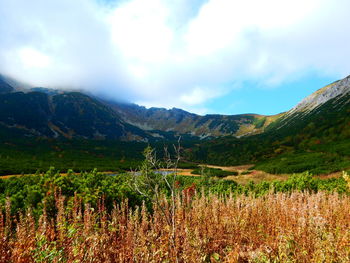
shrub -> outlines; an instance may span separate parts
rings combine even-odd
[[[194,169],[191,173],[193,174],[202,175],[210,177],[218,177],[220,178],[232,175],[236,176],[237,174],[238,176],[238,172],[234,171],[225,171],[219,168],[200,167],[196,169]]]

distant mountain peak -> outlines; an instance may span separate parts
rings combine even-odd
[[[267,130],[280,129],[297,129],[306,125],[309,123],[314,121],[315,123],[323,121],[325,115],[331,116],[332,114],[341,116],[333,118],[336,119],[344,118],[343,114],[348,115],[348,110],[350,103],[350,75],[348,77],[330,84],[316,91],[304,99],[293,108],[280,116]],[[331,126],[331,123],[327,124]]]
[[[350,93],[350,76],[349,76],[341,80],[337,81],[322,88],[313,93],[301,101],[301,102],[287,113],[290,114],[297,112],[309,112],[330,100],[337,97],[342,97]]]

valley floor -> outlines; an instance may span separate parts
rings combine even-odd
[[[249,170],[255,165],[251,164],[247,165],[231,166],[224,166],[210,165],[204,164],[199,166],[219,169],[230,172],[235,172],[239,175],[229,175],[224,178],[224,180],[231,180],[236,182],[239,184],[245,185],[251,182],[260,183],[265,181],[269,182],[274,181],[284,181],[288,179],[292,174],[273,174],[269,173],[259,170]],[[336,172],[327,174],[317,175],[313,176],[316,178],[325,179],[334,178],[338,178],[342,176],[342,172]],[[179,176],[184,176],[199,177],[200,175],[192,173],[194,169],[178,169],[177,171]],[[15,175],[6,175],[0,176],[0,179],[7,179],[13,177],[18,177],[24,174],[14,174]],[[112,175],[116,174],[116,172],[110,171],[100,172],[103,174]],[[161,169],[160,171],[168,172],[169,173],[173,171],[173,169]],[[68,173],[61,173],[62,176],[66,176]],[[30,174],[25,174],[26,175],[32,175]],[[74,174],[79,174],[78,172]]]

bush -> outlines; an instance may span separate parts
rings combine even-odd
[[[198,167],[200,168],[195,169],[190,173],[200,175],[211,177],[217,177],[222,178],[227,176],[234,175],[234,176],[238,175],[238,172],[234,171],[225,171],[221,169],[217,168],[202,167]]]

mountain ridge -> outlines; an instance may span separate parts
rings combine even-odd
[[[245,114],[229,115],[215,114],[199,115],[176,108],[169,109],[152,107],[148,109],[143,106],[131,103],[114,103],[109,102],[108,104],[120,115],[123,120],[142,129],[149,130],[173,131],[179,134],[188,134],[202,138],[211,137],[217,137],[230,135],[243,136],[244,134],[242,127],[249,127],[246,133],[256,133],[261,132],[264,125],[259,124],[259,120],[263,118],[269,118],[272,116],[267,116],[256,114]]]
[[[63,137],[70,139],[74,137],[90,139],[102,139],[106,138],[110,139],[129,140],[146,140],[149,136],[142,130],[123,122],[113,111],[103,104],[84,94],[76,92],[69,92],[51,95],[46,93],[35,91],[27,92],[13,92],[0,95],[0,124],[8,128],[13,128],[21,130],[25,136],[34,136],[53,138]]]
[[[43,88],[39,87],[27,89],[23,92],[12,87],[6,79],[0,76],[0,108],[2,112],[0,116],[0,122],[7,127],[23,129],[35,136],[61,137],[72,138],[76,136],[83,138],[96,139],[108,138],[113,139],[146,141],[151,140],[166,140],[173,139],[178,136],[184,136],[190,139],[211,139],[226,136],[233,136],[240,138],[260,134],[272,130],[278,130],[293,125],[309,115],[315,114],[319,108],[336,98],[341,99],[350,92],[350,76],[323,87],[305,98],[289,111],[274,115],[245,114],[229,115],[213,114],[199,115],[176,108],[169,109],[152,107],[148,108],[131,103],[109,101],[79,92],[73,92]],[[22,107],[27,108],[27,112],[31,112],[43,119],[41,130],[36,130],[32,124],[39,122],[23,112],[22,116],[17,112],[18,123],[13,120],[17,105],[16,98],[23,103]],[[36,104],[37,110],[30,108],[30,103]],[[33,123],[24,122],[25,118],[30,119]],[[347,105],[350,101],[346,101],[342,104]]]
[[[308,171],[318,174],[350,168],[350,83],[348,78],[331,84],[313,93],[287,112],[269,116],[254,114],[228,115],[212,114],[202,116],[179,109],[147,108],[133,104],[107,102],[100,98],[78,92],[72,92],[42,88],[16,89],[6,88],[0,96],[0,173],[5,174],[27,172],[34,172],[39,168],[48,167],[53,164],[63,169],[84,169],[96,167],[106,171],[118,167],[129,168],[142,159],[142,150],[149,144],[161,153],[164,145],[172,144],[180,135],[184,161],[191,163],[201,163],[221,165],[257,164],[256,168],[272,173],[290,173]]]

